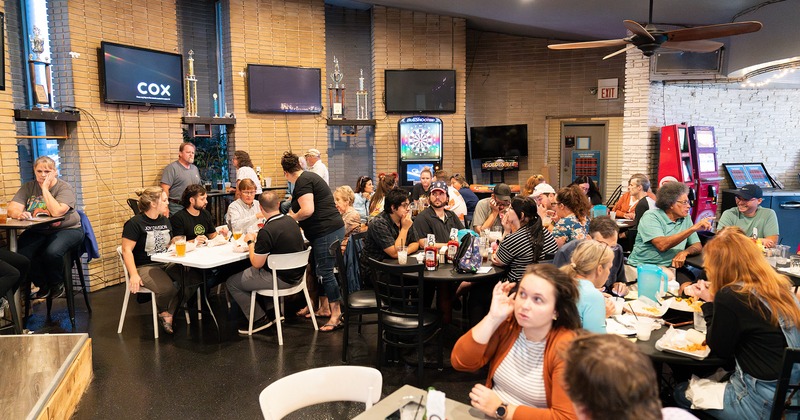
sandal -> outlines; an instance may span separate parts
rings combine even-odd
[[[163,329],[167,334],[173,334],[174,332],[173,327],[171,322],[167,322],[165,317],[159,315],[158,318]]]
[[[322,332],[332,332],[340,329],[343,328],[344,324],[339,319],[337,322],[333,323],[329,322],[323,325],[319,330]]]
[[[309,306],[307,306],[296,312],[296,316],[299,317],[304,317],[309,318],[310,316],[310,311],[308,307]]]

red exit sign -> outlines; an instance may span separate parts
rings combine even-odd
[[[618,97],[618,88],[616,87],[603,87],[598,90],[598,99],[617,99]]]

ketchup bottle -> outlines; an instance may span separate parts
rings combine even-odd
[[[427,271],[435,271],[437,266],[438,251],[435,245],[435,235],[429,234],[427,237],[427,245],[424,249],[424,259]]]
[[[447,250],[446,257],[447,263],[453,264],[458,251],[459,243],[457,239],[458,235],[458,229],[452,228],[450,232],[449,240],[447,244]]]

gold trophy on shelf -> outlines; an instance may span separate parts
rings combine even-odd
[[[194,65],[193,50],[188,50],[188,72],[185,81],[185,108],[186,116],[191,117],[197,117],[197,79],[194,73]]]

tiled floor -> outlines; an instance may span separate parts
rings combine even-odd
[[[94,362],[94,379],[80,403],[74,418],[87,419],[185,418],[190,419],[230,418],[259,418],[258,394],[271,382],[286,375],[310,368],[341,364],[342,330],[331,333],[315,332],[310,321],[291,319],[284,324],[284,346],[278,346],[274,327],[250,337],[236,334],[237,313],[228,318],[224,299],[211,297],[218,318],[223,323],[221,342],[209,316],[198,322],[194,317],[189,327],[182,318],[176,318],[174,336],[161,332],[158,340],[153,338],[150,303],[140,304],[131,298],[123,334],[116,333],[125,286],[119,285],[90,294],[93,314],[88,315],[81,296],[76,296],[77,332],[88,332],[92,339]],[[484,383],[486,372],[470,373],[456,372],[449,366],[449,350],[462,331],[456,325],[445,329],[445,368],[441,373],[433,368],[426,369],[424,387],[433,386],[457,401],[467,402],[469,389],[476,383]],[[352,364],[375,366],[376,326],[366,326],[363,336],[351,330],[350,354]],[[45,323],[45,305],[36,306],[28,327],[39,333],[71,331],[64,300],[54,303],[54,324]],[[359,412],[359,403],[338,403],[322,405],[296,412],[290,418],[307,419],[330,419],[351,418]],[[383,395],[387,395],[404,384],[415,382],[415,367],[402,364],[381,367],[384,381]],[[435,353],[429,348],[426,357],[433,360]],[[346,386],[348,378],[342,378],[342,386]]]

